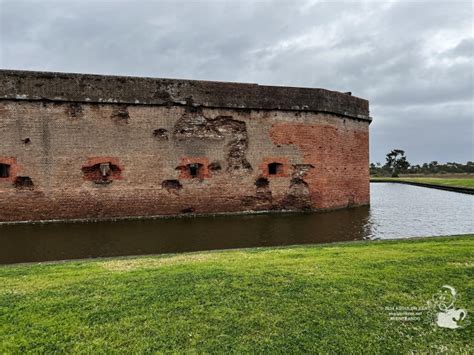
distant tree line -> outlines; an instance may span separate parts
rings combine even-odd
[[[454,162],[448,162],[444,164],[434,161],[427,163],[411,165],[407,159],[403,150],[399,149],[394,149],[386,155],[386,161],[384,165],[379,162],[370,164],[370,174],[377,176],[389,176],[396,177],[400,174],[435,174],[474,173],[474,162],[469,161],[465,164]]]

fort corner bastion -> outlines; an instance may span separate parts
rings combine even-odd
[[[0,222],[83,219],[100,219],[147,216],[244,212],[249,211],[324,210],[369,204],[369,114],[368,101],[343,93],[320,89],[268,86],[253,84],[60,73],[0,70]]]

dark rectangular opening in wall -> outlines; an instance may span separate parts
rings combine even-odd
[[[199,164],[190,164],[189,167],[189,173],[192,178],[193,176],[193,178],[198,176],[199,168]]]
[[[275,175],[281,172],[282,166],[282,164],[278,163],[271,163],[269,164],[268,165],[268,174],[271,175]]]
[[[5,178],[10,176],[10,165],[6,164],[1,164],[0,162],[0,178]]]

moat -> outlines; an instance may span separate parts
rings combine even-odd
[[[184,252],[220,249],[324,243],[370,239],[385,239],[473,233],[474,196],[414,186],[385,183],[371,184],[371,206],[323,213],[271,214],[142,220],[86,223],[64,223],[5,225],[0,226],[0,263],[14,263],[100,257]]]

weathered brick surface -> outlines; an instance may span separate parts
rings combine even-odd
[[[0,70],[0,98],[38,100],[50,100],[55,101],[107,103],[171,105],[195,105],[212,108],[225,108],[308,111],[327,112],[366,120],[370,120],[367,100],[323,89],[271,86],[243,83],[167,79],[80,74]]]
[[[12,165],[10,178],[0,178],[0,221],[99,218],[249,211],[256,210],[313,209],[329,209],[369,203],[368,146],[368,121],[334,114],[303,110],[249,109],[180,105],[139,104],[55,101],[0,98],[0,162]],[[14,183],[17,176],[30,178],[33,185],[23,189]],[[274,162],[283,164],[277,174],[269,174],[267,165]],[[199,164],[198,176],[192,177],[189,169],[192,164]],[[99,169],[100,164],[109,164],[105,177]]]
[[[272,126],[270,134],[275,144],[283,144],[296,145],[300,150],[303,156],[303,162],[315,166],[304,176],[304,181],[308,183],[313,205],[317,208],[335,208],[356,205],[369,204],[369,172],[367,168],[369,162],[368,131],[365,124],[348,120],[339,120],[338,125],[323,125],[292,123],[279,123]]]

